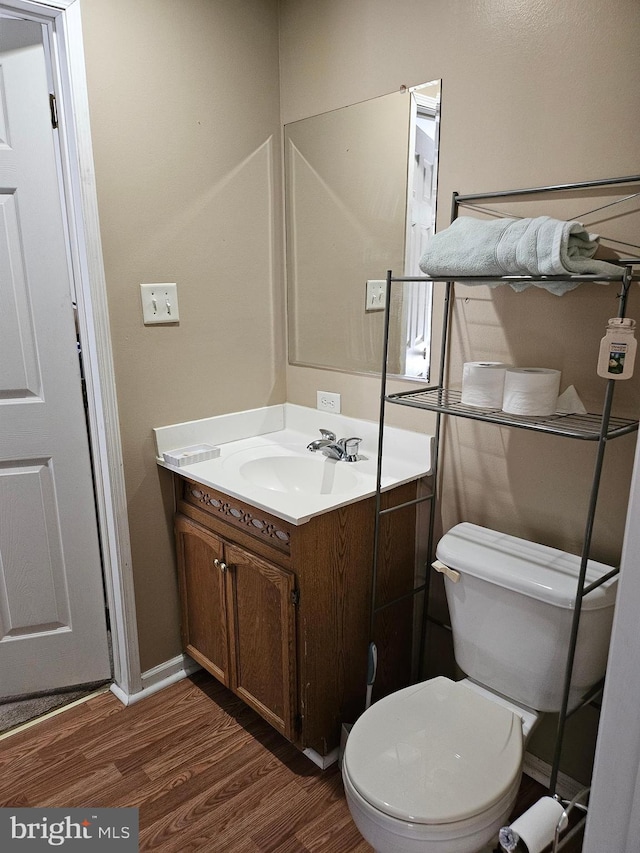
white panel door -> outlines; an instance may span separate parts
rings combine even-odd
[[[0,18],[0,697],[13,696],[110,678],[105,608],[89,450],[83,403],[68,254],[54,138],[49,109],[49,90],[42,29],[38,23]]]

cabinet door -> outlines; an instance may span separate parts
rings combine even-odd
[[[225,685],[229,686],[229,660],[223,550],[223,542],[216,535],[184,516],[178,515],[175,523],[182,617],[182,638],[184,650]]]
[[[225,545],[225,560],[228,566],[227,609],[232,652],[231,675],[231,688],[288,738],[294,740],[297,703],[295,636],[295,606],[294,601],[295,577],[292,573],[253,555],[236,546]]]

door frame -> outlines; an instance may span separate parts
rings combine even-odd
[[[0,9],[44,24],[49,34],[48,47],[53,77],[52,83],[57,102],[59,133],[58,137],[63,203],[67,216],[69,246],[87,398],[89,431],[106,599],[110,615],[114,674],[113,693],[127,705],[142,689],[129,528],[106,291],[89,115],[89,109],[79,0],[0,0]]]

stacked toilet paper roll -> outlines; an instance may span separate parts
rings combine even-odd
[[[463,371],[461,403],[474,407],[502,409],[505,373],[509,365],[498,362],[486,362],[479,361],[464,363]]]
[[[559,391],[561,374],[558,370],[543,368],[508,368],[505,373],[502,409],[505,413],[523,416],[547,416],[555,413]]]

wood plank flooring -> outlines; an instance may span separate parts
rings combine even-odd
[[[139,807],[140,820],[140,850],[167,853],[271,853],[372,853],[351,821],[337,766],[322,772],[242,702],[206,673],[201,672],[127,708],[108,692],[0,741],[0,807],[58,806],[63,807]],[[521,812],[545,792],[538,784],[525,778],[517,808]]]

